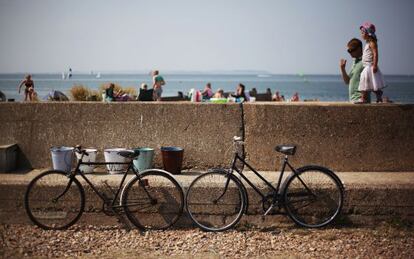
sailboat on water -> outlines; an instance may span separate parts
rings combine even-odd
[[[73,69],[69,68],[69,72],[68,72],[67,77],[69,80],[72,76],[72,70]]]
[[[96,76],[96,78],[99,78],[97,79],[101,78],[101,73],[99,71]]]

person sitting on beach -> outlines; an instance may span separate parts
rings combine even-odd
[[[252,88],[249,94],[250,94],[250,96],[256,97],[258,93],[256,88]]]
[[[45,100],[50,101],[69,101],[69,99],[65,94],[60,91],[56,90],[52,90],[45,98]]]
[[[272,101],[280,102],[283,101],[282,98],[283,97],[279,95],[279,91],[276,91],[272,98]]]
[[[209,99],[214,95],[211,87],[211,83],[208,82],[205,87],[201,94],[202,94],[203,99],[209,100],[207,99]]]
[[[5,94],[1,91],[0,92],[0,102],[5,102],[7,99]]]
[[[121,89],[119,89],[114,95],[115,100],[118,101],[126,101],[130,100],[130,98],[128,94]]]
[[[158,70],[156,70],[152,72],[153,78],[153,82],[154,100],[157,101],[161,101],[161,97],[163,89],[162,88],[163,85],[165,85],[165,82],[162,76],[160,75]]]
[[[268,94],[268,95],[272,96],[272,93],[270,88],[267,88],[266,90],[266,94]]]
[[[219,88],[215,94],[214,93],[213,98],[221,98],[219,99],[225,98],[223,89],[221,89]]]
[[[104,99],[108,102],[110,102],[115,101],[114,90],[115,86],[114,83],[110,83],[110,85],[105,89],[106,99]]]
[[[245,86],[243,84],[239,83],[237,88],[235,94],[231,94],[231,96],[236,98],[236,102],[247,102],[249,101],[249,97],[246,95],[245,90]]]
[[[281,95],[281,101],[284,102],[286,101],[284,95]]]
[[[186,99],[182,91],[178,91],[177,94],[178,98],[182,99]]]
[[[299,101],[299,97],[298,92],[295,92],[291,99],[289,100],[292,102],[298,102]]]
[[[362,43],[359,39],[353,38],[348,42],[347,47],[347,51],[351,56],[354,60],[349,74],[348,75],[345,68],[347,62],[344,58],[340,60],[340,67],[341,73],[343,80],[349,89],[349,101],[354,103],[358,103],[362,97],[361,92],[358,91],[358,88],[360,80],[360,76],[363,69],[362,58]],[[370,95],[368,92],[366,95],[366,100],[369,104],[370,100]]]
[[[140,91],[138,97],[138,101],[153,101],[153,89],[148,89],[148,88],[147,84],[143,83],[141,85]]]
[[[24,89],[25,97],[24,101],[28,101],[26,100],[32,101],[33,99],[34,87],[34,83],[32,79],[30,74],[27,74],[25,78],[20,84],[18,88],[18,93],[20,94],[22,85],[25,85],[25,91]]]

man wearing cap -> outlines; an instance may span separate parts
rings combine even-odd
[[[347,60],[343,59],[340,60],[340,68],[342,77],[345,83],[349,88],[349,101],[353,103],[360,103],[362,95],[358,90],[360,79],[361,72],[364,68],[362,62],[362,43],[359,39],[353,38],[348,42],[347,47],[348,52],[354,60],[349,74],[348,75],[345,69]],[[367,96],[367,101],[370,102],[370,95]]]

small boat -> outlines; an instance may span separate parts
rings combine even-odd
[[[69,68],[69,72],[68,72],[67,77],[69,80],[72,76],[72,70],[73,69]]]
[[[100,78],[101,77],[101,73],[99,71],[96,76],[96,78]]]
[[[62,72],[62,80],[65,80],[66,78],[65,74],[66,73]]]
[[[258,75],[257,76],[257,77],[266,78],[271,77],[271,75],[267,74],[260,74]]]

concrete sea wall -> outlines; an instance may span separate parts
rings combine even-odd
[[[50,167],[51,163],[49,151],[50,146],[64,145],[73,146],[80,143],[85,147],[97,147],[101,152],[104,148],[115,147],[125,147],[129,148],[145,146],[155,148],[156,152],[155,162],[157,167],[162,166],[159,148],[163,146],[179,146],[185,148],[184,167],[208,168],[228,165],[232,156],[232,136],[241,135],[241,110],[238,104],[212,104],[179,102],[157,103],[122,103],[68,102],[66,103],[0,103],[0,145],[14,143],[18,144],[23,154],[34,168]],[[387,104],[377,105],[355,105],[344,103],[250,103],[244,105],[245,137],[247,157],[258,170],[274,170],[280,161],[280,157],[273,149],[276,144],[298,144],[297,155],[292,159],[293,165],[320,164],[338,171],[414,171],[414,105]]]

